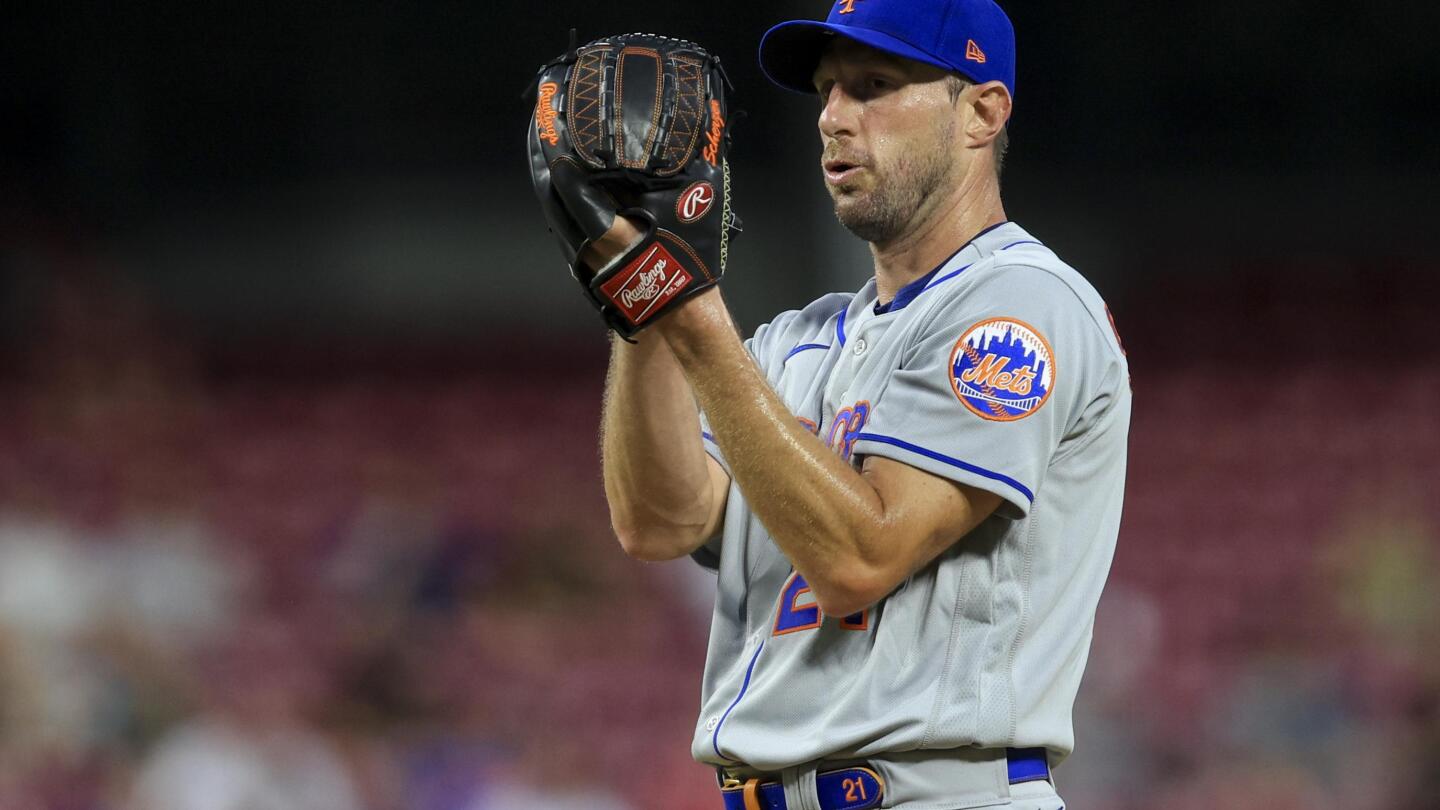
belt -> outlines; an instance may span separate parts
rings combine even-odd
[[[1050,774],[1046,749],[1042,747],[1021,749],[1011,748],[1007,749],[1007,767],[1009,784],[1013,785],[1025,782],[1050,779]]]
[[[814,777],[821,810],[867,810],[878,807],[883,798],[884,781],[875,771],[867,767],[853,767],[819,773]],[[726,810],[787,810],[784,788],[780,782],[751,779],[747,781],[730,780],[721,788]],[[1008,782],[1013,784],[1050,778],[1045,748],[1012,749],[1007,749]]]
[[[852,767],[816,774],[815,780],[820,806],[823,810],[867,810],[878,806],[883,796],[883,779],[874,771],[865,767]],[[728,784],[721,788],[726,810],[787,810],[784,788],[780,782],[772,781],[762,782],[758,779],[751,779],[740,784]]]

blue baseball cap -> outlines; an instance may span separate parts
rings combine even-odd
[[[770,80],[783,88],[806,94],[814,94],[812,76],[827,43],[836,35],[847,37],[887,53],[959,73],[977,83],[1000,81],[1015,95],[1015,37],[1012,22],[994,0],[838,0],[826,21],[794,20],[774,26],[763,36],[760,47],[760,66]]]

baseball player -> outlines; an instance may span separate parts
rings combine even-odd
[[[537,189],[580,281],[616,331],[603,420],[604,481],[615,531],[627,553],[646,561],[690,557],[717,572],[718,586],[693,754],[720,774],[719,805],[736,810],[1062,808],[1051,769],[1073,749],[1071,714],[1120,520],[1131,397],[1126,359],[1102,299],[1080,274],[1004,213],[998,174],[1014,96],[1014,29],[993,0],[840,0],[824,22],[794,20],[771,29],[761,42],[761,67],[778,86],[817,97],[822,176],[842,225],[871,245],[875,275],[856,292],[827,294],[801,310],[781,313],[742,343],[716,287],[732,219],[724,160],[698,160],[702,174],[628,189],[596,166],[612,161],[653,172],[667,141],[646,135],[645,120],[683,120],[691,51],[616,37],[573,53],[539,104],[530,142]],[[587,115],[607,94],[639,97],[642,114]],[[578,157],[546,150],[558,127],[574,135]],[[714,98],[699,133],[723,133],[723,103]],[[703,232],[684,230],[722,199],[727,204]],[[680,88],[677,114],[659,112],[671,82]],[[602,138],[608,120],[627,140],[617,145]]]

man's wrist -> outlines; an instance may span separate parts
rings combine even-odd
[[[736,336],[735,328],[718,287],[712,287],[683,302],[653,327],[662,334],[677,358],[684,359],[697,353],[706,342],[718,335]]]

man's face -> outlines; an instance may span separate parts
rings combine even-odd
[[[813,78],[822,106],[818,123],[824,149],[821,167],[840,222],[856,236],[873,243],[887,243],[901,236],[935,204],[935,193],[958,179],[956,139],[957,109],[950,96],[944,70],[886,54],[851,40],[838,38],[824,52]]]

